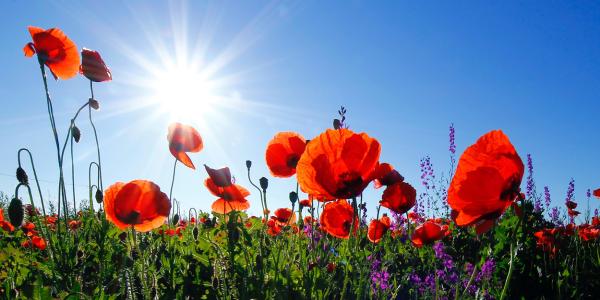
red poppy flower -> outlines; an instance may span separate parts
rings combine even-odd
[[[583,241],[587,241],[594,240],[598,239],[600,236],[600,229],[599,229],[587,227],[586,228],[580,229],[578,233],[580,237]]]
[[[475,225],[478,233],[482,233],[490,229],[496,219],[501,216],[504,212],[520,194],[520,185],[524,171],[524,166],[521,159],[505,134],[500,129],[488,133],[479,138],[477,142],[465,150],[459,161],[457,169],[448,191],[448,202],[452,209],[452,216],[457,225],[462,226]]]
[[[279,225],[276,219],[276,218],[273,217],[267,221],[267,234],[272,235],[270,236],[275,236],[279,235],[282,229],[282,226]]]
[[[305,216],[303,220],[304,222],[304,224],[313,224],[315,221],[316,220],[311,217],[313,216]]]
[[[150,181],[144,180],[135,180],[128,183],[118,182],[112,185],[105,191],[104,200],[104,208],[107,219],[121,229],[125,229],[129,226],[133,226],[137,231],[146,232],[163,225],[170,212],[171,204],[166,194],[160,191],[159,186]]]
[[[297,171],[298,181],[303,191],[314,196],[319,199],[346,199],[355,197],[360,194],[369,183],[376,177],[374,173],[378,163],[381,148],[378,141],[370,137],[365,133],[357,134],[348,129],[333,130],[329,129],[308,143],[305,151],[298,162]]]
[[[251,193],[243,187],[232,182],[230,171],[228,167],[217,169],[213,169],[205,165],[205,168],[209,176],[205,181],[205,185],[210,192],[215,196],[220,198],[213,202],[211,207],[214,212],[221,214],[226,214],[232,211],[242,211],[248,209],[250,205],[248,201],[245,198]]]
[[[33,41],[29,43],[23,48],[26,57],[32,57],[36,52],[40,61],[45,64],[50,70],[55,79],[68,79],[76,75],[80,64],[79,54],[75,43],[68,38],[60,29],[56,28],[45,30],[39,27],[29,26],[28,29]]]
[[[74,230],[76,230],[81,226],[82,222],[78,220],[72,220],[68,222],[68,225],[69,229]]]
[[[354,222],[354,233],[357,230],[359,221],[354,215],[354,208],[345,200],[339,200],[334,202],[330,202],[325,205],[320,217],[320,222],[323,229],[331,235],[340,238],[346,239],[349,237],[352,225]]]
[[[47,246],[47,245],[44,239],[39,237],[40,236],[34,236],[30,239],[32,240],[27,240],[22,243],[22,246],[25,248],[31,248],[32,246],[40,250],[45,250]]]
[[[568,209],[573,209],[577,208],[577,203],[570,200],[567,200],[565,204]]]
[[[390,227],[391,225],[391,221],[387,215],[385,215],[379,220],[372,220],[369,225],[368,229],[367,236],[370,241],[374,243],[379,243],[381,239],[385,233]]]
[[[381,205],[393,211],[398,214],[402,214],[407,212],[409,210],[415,205],[416,201],[416,191],[410,184],[403,182],[398,182],[388,186],[385,190],[382,196],[382,200],[380,202]]]
[[[267,165],[272,175],[276,177],[284,177],[282,178],[293,176],[296,172],[296,167],[300,158],[306,147],[306,141],[304,137],[297,133],[293,132],[280,132],[274,136],[272,140],[268,144],[266,152],[266,159]]]
[[[378,166],[378,172],[377,170],[378,176],[374,180],[374,187],[377,189],[383,186],[388,186],[404,181],[404,177],[388,163],[383,163]]]
[[[336,267],[335,263],[330,262],[329,264],[328,262],[326,269],[327,267],[327,272],[330,273],[334,272],[336,268]]]
[[[311,207],[312,201],[308,199],[303,199],[305,200],[300,200],[299,203],[300,207]]]
[[[549,252],[551,256],[555,255],[558,249],[557,248],[555,234],[559,231],[555,228],[551,229],[543,229],[534,233],[537,240],[537,245],[545,251]]]
[[[430,244],[436,241],[441,239],[447,235],[448,229],[448,225],[440,225],[434,222],[430,221],[426,221],[426,222],[416,228],[413,234],[412,238],[412,242],[416,247],[420,247],[426,244]]]
[[[274,214],[277,222],[282,226],[294,224],[296,221],[296,216],[294,212],[289,208],[280,208],[276,210],[275,210]]]
[[[172,155],[179,161],[191,169],[195,169],[195,166],[186,152],[200,152],[203,148],[203,142],[200,135],[193,127],[179,123],[174,123],[169,126],[167,138],[169,142],[169,149]]]
[[[561,229],[560,231],[564,234],[562,235],[571,236],[575,234],[575,232],[576,224],[570,223],[565,226],[559,229]]]
[[[600,199],[600,188],[598,189],[597,189],[593,191],[593,195],[599,199]]]
[[[112,80],[112,75],[109,68],[108,68],[98,52],[94,50],[83,48],[81,52],[82,62],[79,71],[80,73],[90,80],[96,82],[103,82]]]
[[[2,209],[0,207],[0,228],[1,228],[5,231],[11,232],[14,231],[14,227],[9,221],[5,221],[4,218],[4,214]]]
[[[572,209],[568,209],[568,215],[573,218],[579,215],[580,213],[579,211]]]
[[[598,216],[594,216],[593,218],[592,216],[592,223],[591,221],[592,226],[598,227],[599,225],[600,227],[600,218]]]

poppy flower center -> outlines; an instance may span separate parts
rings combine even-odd
[[[520,191],[520,187],[521,181],[515,178],[509,183],[509,187],[503,191],[502,192],[500,196],[500,199],[504,201],[514,201],[515,198],[519,195]]]
[[[287,167],[292,168],[296,168],[297,165],[300,158],[297,154],[291,154],[289,155],[288,156],[286,162]]]
[[[335,194],[338,195],[344,196],[348,198],[356,196],[361,190],[360,190],[363,184],[363,180],[361,174],[357,172],[344,172],[338,176],[339,182],[337,190]]]
[[[141,216],[140,212],[134,210],[125,215],[119,214],[116,216],[124,223],[133,225],[135,224],[139,224],[141,223],[140,216]]]

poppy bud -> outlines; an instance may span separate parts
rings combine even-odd
[[[338,119],[334,119],[333,124],[334,129],[340,129],[341,127],[341,121]]]
[[[199,232],[197,227],[194,227],[193,231],[192,231],[194,239],[197,240]]]
[[[246,160],[246,165],[247,169],[250,169],[252,165],[252,161],[248,160]]]
[[[259,180],[260,185],[264,192],[268,187],[268,179],[264,177],[261,177]]]
[[[95,110],[98,110],[99,108],[99,102],[96,100],[92,98],[89,98],[89,106]]]
[[[71,127],[71,134],[75,141],[76,142],[78,143],[80,141],[81,133],[79,129],[76,125],[73,125],[72,129]]]
[[[8,209],[8,213],[9,219],[12,225],[16,227],[18,227],[22,224],[24,217],[24,213],[23,206],[21,200],[17,198],[13,198],[9,205]]]
[[[292,204],[293,206],[298,200],[298,194],[295,192],[293,191],[289,193],[289,197],[290,201]]]
[[[16,176],[18,180],[21,184],[23,184],[27,185],[28,183],[28,176],[23,168],[19,167],[18,167],[16,171]]]
[[[103,195],[102,191],[98,190],[97,190],[95,194],[95,198],[97,202],[98,203],[102,203],[103,201]]]
[[[177,214],[176,213],[173,217],[172,221],[172,225],[175,226],[178,224],[179,220],[179,215]]]
[[[331,273],[335,271],[336,267],[335,263],[330,262],[330,263],[327,264],[327,272]]]

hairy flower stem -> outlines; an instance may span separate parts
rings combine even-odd
[[[31,166],[38,191],[40,199],[40,204],[41,202],[43,216],[46,217],[46,213],[45,206],[37,174],[35,167],[33,158],[31,152],[26,148],[22,148],[18,150],[18,166],[21,167],[21,152],[26,151],[30,159]]]
[[[98,176],[99,174],[99,164],[95,162],[91,162],[89,165],[88,170],[88,180],[89,200],[89,204],[90,214],[91,212],[93,215],[94,210],[93,201],[93,187],[95,186],[98,191],[98,189],[102,190],[101,189],[98,185],[92,185],[91,180],[92,176],[91,174],[92,166],[94,166],[95,165],[98,171]]]
[[[88,112],[89,120],[93,130],[97,149],[98,167],[98,186],[101,191],[103,191],[102,171],[101,164],[100,148],[98,138],[97,130],[93,121],[92,116],[92,108],[89,104],[88,107]],[[93,84],[93,83],[90,79],[90,85],[91,99],[94,99]]]
[[[173,170],[172,174],[172,178],[169,195],[169,199],[171,204],[171,211],[174,212],[174,207],[173,202],[172,195],[175,179],[176,173],[177,159],[175,159],[174,162]],[[168,221],[169,219],[169,224],[171,224],[171,221],[173,213],[172,212],[169,216]]]
[[[509,283],[512,276],[513,270],[514,261],[517,248],[513,250],[514,247],[512,242],[510,245],[510,257],[508,274],[507,275],[504,286],[501,293],[500,300],[501,300],[505,299],[508,288]]]

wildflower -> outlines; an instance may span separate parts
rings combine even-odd
[[[551,229],[543,229],[534,233],[535,238],[536,237],[537,241],[537,245],[545,251],[548,251],[553,256],[556,254],[557,250],[555,235],[556,234],[558,230],[555,228]]]
[[[32,38],[33,42],[28,43],[23,49],[25,56],[30,57],[37,53],[39,61],[47,66],[50,70],[55,79],[68,79],[76,75],[80,64],[79,54],[76,46],[59,28],[52,28],[47,30],[29,25],[28,29]]]
[[[417,247],[420,247],[425,244],[430,244],[436,241],[441,239],[448,234],[448,225],[440,225],[432,221],[426,221],[425,223],[416,228],[411,239],[413,244]]]
[[[304,200],[300,200],[299,203],[300,207],[311,207],[311,203],[312,201],[308,199],[302,199]]]
[[[137,231],[146,232],[163,225],[170,212],[171,204],[165,193],[161,192],[159,186],[150,181],[144,180],[135,180],[128,183],[118,182],[112,185],[105,191],[104,202],[104,208],[107,219],[121,229],[124,229],[129,226],[133,226]]]
[[[248,209],[250,205],[246,198],[251,193],[243,187],[232,182],[229,168],[227,167],[219,169],[213,169],[205,165],[205,167],[209,176],[205,181],[206,188],[215,196],[220,198],[214,201],[211,207],[213,211],[222,214],[226,214],[234,210],[236,211],[240,211]]]
[[[357,229],[359,220],[354,215],[354,208],[345,200],[336,200],[338,201],[326,203],[320,217],[320,220],[323,230],[333,236],[346,239],[349,237],[352,226],[354,226],[354,233]]]
[[[374,179],[374,185],[376,189],[377,189],[383,186],[388,186],[404,181],[404,177],[388,163],[383,163],[378,166],[377,174],[380,175]]]
[[[103,82],[112,80],[112,75],[109,69],[101,57],[98,51],[83,48],[81,52],[82,62],[79,69],[80,74],[84,75],[88,79],[95,82]]]
[[[189,157],[186,152],[200,152],[203,148],[203,142],[200,135],[193,127],[179,123],[174,123],[169,126],[167,138],[169,142],[169,149],[171,153],[175,158],[186,166],[192,169],[196,168]]]
[[[5,231],[11,232],[14,231],[14,226],[9,222],[4,220],[4,214],[2,209],[0,207],[0,228],[1,228]]]
[[[435,180],[435,176],[432,163],[430,158],[431,157],[427,156],[425,158],[421,159],[420,165],[421,171],[421,178],[423,186],[427,189],[435,189],[435,184],[433,183]]]
[[[68,222],[68,225],[69,229],[74,230],[72,231],[76,230],[81,227],[82,223],[82,221],[78,220],[72,220]]]
[[[579,235],[582,240],[585,241],[595,240],[599,238],[600,236],[600,229],[588,227],[581,228],[578,232]]]
[[[332,262],[329,262],[326,267],[328,273],[330,273],[334,272],[336,268],[336,264]]]
[[[398,214],[402,214],[407,212],[409,210],[415,205],[416,201],[416,191],[410,184],[403,182],[399,182],[388,186],[385,190],[382,196],[380,203],[383,207],[385,207]]]
[[[379,242],[385,233],[390,227],[391,225],[391,219],[384,214],[382,218],[378,220],[372,220],[369,225],[368,229],[367,236],[370,241],[374,243],[379,243]]]
[[[291,225],[292,224],[296,222],[296,216],[294,212],[289,208],[280,208],[274,211],[274,213],[276,222],[281,226]]]
[[[272,175],[276,177],[284,177],[282,178],[293,176],[296,172],[296,167],[300,158],[306,147],[306,140],[300,134],[293,132],[280,132],[274,136],[272,140],[268,144],[265,156],[266,158],[267,165]]]
[[[346,199],[358,196],[364,189],[377,175],[373,173],[377,167],[381,148],[379,142],[364,133],[357,134],[348,129],[333,130],[329,129],[313,140],[308,144],[298,163],[297,170],[298,181],[303,191],[314,196],[318,199]]]
[[[45,250],[47,246],[46,241],[38,236],[34,236],[30,239],[32,240],[27,240],[22,243],[22,246],[25,248],[29,248],[34,247],[40,250]]]
[[[270,236],[275,236],[279,235],[282,229],[282,227],[275,217],[271,217],[267,222],[267,234],[272,235]]]
[[[457,225],[462,226],[475,225],[478,233],[483,233],[490,229],[495,221],[513,202],[520,194],[520,185],[524,171],[524,167],[520,157],[506,135],[500,129],[488,133],[479,138],[475,144],[466,149],[460,158],[457,169],[448,192],[448,202],[452,209],[452,215]]]

